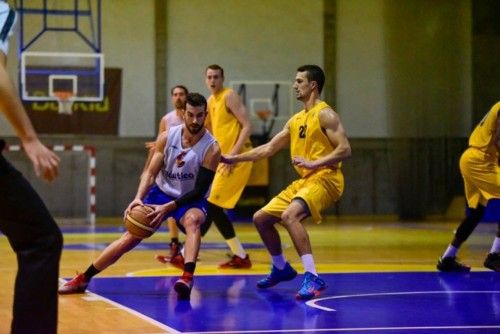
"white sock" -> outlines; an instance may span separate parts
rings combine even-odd
[[[304,254],[306,255],[302,255],[301,258],[304,268],[305,272],[309,272],[317,276],[317,274],[314,261],[312,254]]]
[[[442,258],[449,257],[455,257],[459,249],[450,244],[444,253],[442,257]]]
[[[280,270],[282,270],[284,269],[287,262],[285,256],[282,254],[276,256],[272,256],[272,262],[275,267]]]
[[[246,258],[247,255],[245,251],[242,246],[242,245],[237,237],[233,237],[235,238],[227,239],[226,241],[232,252],[234,254],[238,256],[243,259]]]
[[[495,237],[495,239],[492,246],[491,251],[491,253],[500,253],[500,237]]]

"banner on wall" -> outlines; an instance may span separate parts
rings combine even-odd
[[[58,101],[23,101],[26,110],[37,132],[44,134],[85,134],[108,135],[117,135],[121,100],[121,95],[122,69],[118,68],[105,68],[105,75],[104,100],[99,102],[86,102],[74,101],[71,114],[62,114],[58,112]]]

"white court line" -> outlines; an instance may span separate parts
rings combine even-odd
[[[184,332],[184,334],[236,334],[265,333],[285,333],[324,332],[334,332],[349,331],[353,332],[360,331],[380,331],[403,330],[434,330],[453,329],[457,330],[476,329],[493,329],[500,328],[500,325],[492,325],[490,326],[486,325],[484,326],[433,326],[411,327],[384,327],[350,328],[311,329],[307,329],[275,330],[266,330],[244,331],[217,331],[195,332]]]
[[[145,316],[145,315],[125,306],[99,295],[87,290],[81,298],[87,301],[102,301],[112,305],[116,308],[121,309],[153,325],[158,327],[167,333],[181,334],[184,332],[180,332],[175,329],[165,325],[164,324],[149,317]],[[58,279],[62,282],[66,282],[64,279]]]
[[[317,302],[327,300],[335,299],[356,298],[361,297],[382,296],[405,295],[428,294],[459,294],[461,293],[466,294],[471,294],[490,293],[496,294],[500,293],[500,291],[486,291],[482,290],[476,291],[475,290],[469,291],[444,291],[418,291],[396,292],[373,293],[367,294],[357,294],[347,295],[333,296],[321,298],[310,300],[306,302],[307,305],[318,309],[330,312],[335,312],[335,309],[322,306],[316,304]]]

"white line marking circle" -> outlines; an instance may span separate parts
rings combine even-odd
[[[336,299],[358,298],[361,297],[385,296],[404,295],[429,294],[486,294],[484,293],[493,294],[500,294],[500,291],[488,291],[480,290],[478,291],[474,290],[469,291],[417,291],[395,292],[369,293],[370,294],[356,294],[348,295],[332,296],[310,300],[305,303],[311,307],[330,312],[334,312],[337,310],[332,308],[317,305],[318,302],[327,300]]]

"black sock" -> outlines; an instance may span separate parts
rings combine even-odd
[[[189,262],[184,264],[184,272],[188,272],[189,273],[194,274],[195,269],[196,265],[196,263],[194,262]]]
[[[178,238],[171,238],[171,243],[179,244],[179,242]]]
[[[85,277],[86,281],[90,281],[92,277],[99,273],[101,271],[97,269],[96,269],[94,265],[92,263],[83,274]]]

